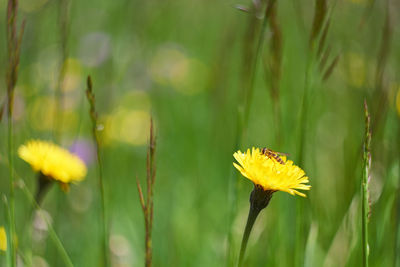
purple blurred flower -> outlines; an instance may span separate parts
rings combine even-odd
[[[92,143],[87,140],[81,139],[80,139],[71,145],[70,150],[71,152],[75,154],[84,161],[86,165],[88,165],[92,163],[95,157],[95,149]]]

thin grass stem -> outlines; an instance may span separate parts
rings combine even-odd
[[[9,0],[7,7],[7,50],[8,62],[6,74],[7,96],[7,101],[8,135],[7,144],[9,167],[9,199],[10,225],[9,229],[10,239],[11,261],[11,266],[16,267],[16,246],[15,242],[16,234],[15,211],[14,175],[13,160],[13,120],[12,122],[13,114],[14,94],[15,88],[18,78],[18,71],[20,56],[20,47],[21,45],[25,22],[24,21],[17,32],[17,22],[16,24],[18,9],[18,0]]]
[[[50,237],[53,241],[63,261],[64,265],[68,267],[72,267],[74,266],[72,262],[61,241],[55,231],[53,227],[46,217],[42,214],[42,210],[39,205],[34,198],[34,197],[30,192],[23,181],[19,180],[18,184],[33,207],[38,210],[38,213],[41,218],[46,222],[48,229]]]
[[[13,150],[13,129],[12,116],[12,112],[8,112],[8,150],[9,172],[9,176],[10,192],[9,196],[10,200],[9,204],[10,210],[10,216],[9,214],[10,222],[10,240],[11,260],[11,265],[12,267],[16,266],[16,248],[14,240],[16,234],[15,225],[15,194],[14,185]]]
[[[95,96],[93,92],[92,85],[92,81],[90,76],[88,76],[87,81],[87,87],[86,94],[90,107],[89,113],[91,118],[92,124],[92,135],[95,143],[96,151],[96,158],[98,165],[98,177],[99,187],[101,202],[101,222],[103,241],[103,256],[104,266],[109,266],[108,243],[108,228],[106,218],[105,189],[104,184],[103,173],[102,168],[103,170],[103,165],[101,157],[100,149],[100,145],[99,138],[97,134],[97,113],[95,107]]]
[[[137,186],[139,197],[140,202],[144,216],[145,230],[145,267],[152,267],[152,231],[153,221],[154,201],[153,203],[154,186],[156,170],[155,159],[156,143],[156,139],[154,133],[153,121],[151,118],[150,125],[150,140],[148,148],[146,164],[146,181],[147,191],[146,198],[144,197],[142,188],[138,179],[137,179]]]
[[[365,100],[364,104],[365,112],[365,135],[363,157],[363,167],[362,184],[361,182],[362,190],[362,240],[363,262],[363,266],[368,267],[369,246],[368,243],[368,232],[369,210],[369,181],[370,177],[371,157],[370,147],[371,139],[370,120],[370,116],[368,110],[367,102]]]

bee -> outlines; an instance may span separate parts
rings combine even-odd
[[[286,164],[280,156],[288,156],[288,154],[274,151],[268,148],[264,147],[263,149],[262,147],[261,154],[262,154],[266,156],[271,159],[273,159],[279,163],[283,165]]]

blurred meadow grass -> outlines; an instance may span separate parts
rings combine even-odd
[[[146,158],[150,120],[153,116],[157,140],[157,175],[154,187],[153,266],[235,266],[248,210],[251,183],[237,174],[232,165],[234,150],[265,146],[288,154],[309,175],[312,188],[305,199],[278,192],[256,222],[248,244],[245,266],[363,266],[361,185],[363,169],[363,147],[365,135],[364,98],[370,108],[372,136],[371,147],[372,161],[370,185],[369,266],[400,266],[400,197],[399,190],[400,168],[400,80],[399,2],[394,0],[374,1],[361,0],[273,1],[242,1],[122,1],[19,0],[18,24],[26,19],[17,84],[15,90],[13,124],[14,151],[29,139],[51,140],[79,154],[87,163],[89,171],[84,181],[71,187],[67,195],[54,185],[41,204],[74,266],[99,266],[102,256],[102,227],[100,223],[101,202],[98,187],[95,145],[92,140],[92,126],[85,94],[87,76],[91,75],[94,84],[106,201],[111,266],[142,266],[144,262],[144,221],[136,185],[136,176],[144,185],[146,174]],[[31,205],[21,189],[15,187],[15,217],[19,253],[29,258],[32,266],[64,266],[42,217],[30,218]],[[0,2],[0,63],[1,104],[6,102],[6,73],[7,59],[6,18],[7,0]],[[3,116],[0,129],[0,193],[9,196],[9,166],[7,158],[7,118]],[[15,179],[22,179],[32,193],[36,190],[36,176],[28,165],[14,156]],[[312,36],[316,2],[325,12],[316,36]],[[275,6],[262,32],[265,7],[274,2]],[[255,66],[254,57],[260,35],[264,40]],[[0,225],[6,225],[7,218],[1,206]],[[5,267],[6,257],[2,252],[0,261]]]

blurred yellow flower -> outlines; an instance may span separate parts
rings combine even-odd
[[[69,152],[69,151],[50,142],[37,140],[29,140],[26,144],[19,147],[18,152],[19,157],[31,165],[31,166],[35,171],[39,171],[47,177],[58,181],[65,185],[66,184],[83,180],[86,175],[87,171],[85,164],[79,157]]]
[[[5,227],[0,227],[0,250],[5,251],[7,250],[7,237],[6,232],[4,228]]]
[[[305,197],[306,195],[296,190],[296,189],[305,190],[310,190],[311,186],[306,184],[309,180],[304,171],[299,167],[293,164],[292,160],[287,160],[285,156],[280,157],[284,164],[279,163],[276,159],[267,156],[261,153],[261,149],[253,147],[251,152],[249,148],[246,153],[242,153],[240,150],[232,154],[239,164],[233,163],[233,164],[241,173],[245,177],[252,181],[254,184],[262,186],[263,190],[278,191],[283,191],[294,195],[296,194]]]

